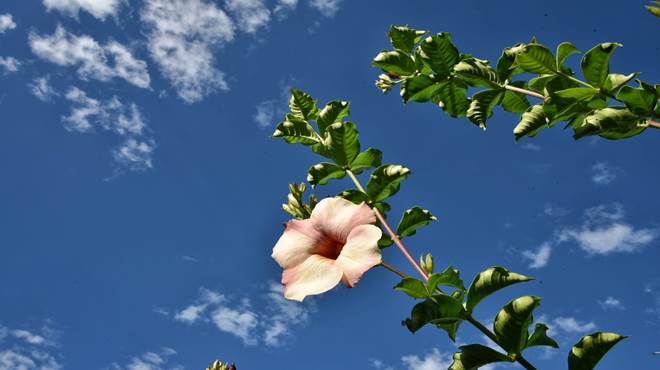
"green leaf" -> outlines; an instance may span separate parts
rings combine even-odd
[[[488,62],[472,58],[463,60],[454,66],[454,72],[472,86],[478,86],[499,87],[497,72],[486,63]]]
[[[320,140],[318,135],[313,128],[308,122],[293,115],[289,114],[286,119],[277,126],[272,136],[276,138],[281,138],[290,143],[301,143],[305,145],[310,145],[319,144]]]
[[[388,32],[388,35],[392,44],[394,48],[406,53],[410,53],[415,45],[420,41],[427,32],[427,31],[418,30],[412,29],[406,26],[391,26]]]
[[[426,225],[432,221],[438,220],[435,216],[434,216],[427,210],[420,207],[414,207],[405,211],[401,219],[397,228],[397,234],[401,237],[405,237],[410,236],[415,234],[418,228]]]
[[[427,324],[433,324],[440,328],[445,329],[451,339],[455,340],[456,331],[465,311],[461,302],[450,296],[444,295],[435,295],[432,299],[428,299],[414,306],[410,318],[406,319],[403,323],[411,332],[415,332]]]
[[[351,162],[350,166],[350,170],[355,174],[359,174],[366,169],[379,167],[382,163],[382,153],[379,149],[369,148],[368,149],[358,154],[356,158]]]
[[[503,90],[484,90],[474,94],[467,112],[467,116],[469,120],[480,127],[485,129],[487,119],[491,117],[494,109],[502,100],[505,93]]]
[[[524,47],[521,53],[516,56],[516,63],[527,72],[539,74],[556,74],[557,69],[556,66],[555,58],[550,50],[539,44],[529,44]]]
[[[440,33],[436,35],[428,37],[421,43],[421,56],[423,61],[428,65],[441,77],[449,76],[453,68],[459,61],[459,52],[455,45],[451,42],[451,35],[448,33]]]
[[[589,100],[599,94],[599,90],[591,88],[575,87],[577,88],[571,88],[553,92],[557,96],[567,99],[584,100]]]
[[[646,5],[645,7],[649,12],[657,17],[660,17],[660,6],[654,5]],[[653,2],[657,4],[659,3],[657,2]]]
[[[347,172],[341,167],[331,163],[319,163],[309,168],[308,172],[307,181],[314,187],[318,185],[325,185],[329,180],[334,179],[340,179],[344,177]]]
[[[356,189],[350,189],[342,192],[337,195],[356,204],[360,204],[364,202],[368,202],[368,195],[363,192]]]
[[[525,95],[520,93],[515,92],[508,90],[506,90],[503,97],[501,101],[502,108],[507,111],[515,113],[521,113],[528,109],[530,105]],[[520,88],[526,87],[524,81],[515,81],[510,84]]]
[[[503,82],[506,81],[512,77],[514,73],[514,69],[513,69],[516,57],[519,52],[522,51],[522,44],[509,48],[504,49],[497,63],[496,68],[498,80]]]
[[[441,84],[441,86],[437,93],[436,97],[438,105],[445,111],[453,117],[457,117],[466,115],[469,105],[469,101],[466,96],[467,92],[467,86],[464,82],[457,79],[452,79]]]
[[[569,370],[592,370],[609,350],[619,342],[628,337],[614,333],[598,332],[583,337],[571,350],[568,357]]]
[[[370,199],[375,202],[379,202],[397,193],[400,187],[400,183],[410,175],[410,171],[408,168],[398,165],[393,165],[389,164],[378,167],[372,174],[366,188],[368,194]]]
[[[460,351],[454,354],[453,361],[448,370],[470,370],[477,369],[488,364],[499,362],[513,362],[513,360],[506,355],[499,352],[489,347],[478,344],[472,344],[459,347]]]
[[[423,299],[428,298],[431,296],[427,290],[425,284],[421,280],[414,278],[409,277],[401,280],[394,288],[396,290],[401,291],[416,299]]]
[[[556,75],[541,75],[541,76],[531,79],[528,84],[531,89],[542,93],[544,92],[546,85],[557,77]]]
[[[641,87],[635,88],[629,86],[625,86],[621,88],[617,96],[617,99],[625,103],[626,105],[633,113],[641,115],[648,115],[653,111],[658,99],[655,89],[647,85],[646,88],[643,84]]]
[[[316,119],[318,113],[317,102],[308,94],[294,88],[291,88],[291,97],[289,102],[289,106],[292,114],[297,117],[304,120]]]
[[[641,133],[646,127],[642,125],[639,117],[629,110],[621,107],[609,107],[600,110],[596,110],[587,115],[578,127],[575,127],[574,134],[574,139],[579,139],[586,136],[598,134],[606,138],[612,139],[627,138]]]
[[[407,102],[411,100],[417,102],[426,102],[432,99],[432,98],[441,86],[436,80],[426,75],[419,75],[403,80],[401,87],[401,95],[404,101]]]
[[[355,124],[351,122],[336,122],[326,128],[329,134],[327,146],[329,150],[331,157],[335,160],[338,165],[345,166],[351,163],[356,158],[360,151],[359,134]]]
[[[510,285],[518,283],[532,280],[532,278],[512,272],[503,267],[495,266],[497,267],[492,267],[476,275],[468,291],[466,305],[466,309],[471,312],[478,303],[485,298],[495,292]]]
[[[581,53],[574,44],[570,42],[564,42],[559,44],[557,48],[556,65],[557,70],[560,70],[563,65],[568,57],[576,53]]]
[[[388,234],[383,234],[381,238],[378,242],[378,245],[380,249],[383,249],[388,247],[392,245],[393,244],[393,240],[391,238]]]
[[[591,108],[582,101],[573,99],[566,99],[556,96],[552,96],[543,104],[544,111],[548,119],[550,125],[556,122],[570,120],[582,113],[590,112]]]
[[[608,74],[604,83],[603,84],[603,88],[607,91],[611,93],[616,93],[620,88],[624,86],[628,83],[638,75],[638,73],[632,73],[628,75],[618,74]]]
[[[534,105],[529,108],[523,113],[520,121],[513,130],[516,141],[524,136],[533,137],[542,129],[548,126],[548,121],[543,109],[543,105]]]
[[[443,272],[430,275],[427,283],[427,287],[429,292],[433,292],[439,286],[449,286],[464,291],[465,289],[463,281],[460,277],[460,272],[456,269],[449,265]]]
[[[602,86],[606,79],[609,72],[609,61],[614,50],[622,45],[618,43],[601,43],[590,50],[584,55],[581,62],[581,66],[584,76],[589,83],[596,87]]]
[[[338,122],[342,122],[342,119],[348,116],[350,112],[349,109],[349,102],[343,101],[335,101],[330,102],[320,111],[316,120],[318,128],[322,134],[326,131],[327,127],[334,123]]]
[[[403,52],[397,50],[395,51],[384,51],[378,54],[373,60],[372,65],[380,68],[385,72],[394,74],[400,76],[408,76],[414,73],[416,69],[415,63],[410,56]]]
[[[497,336],[501,346],[510,353],[519,354],[527,343],[529,333],[528,328],[533,320],[532,312],[540,303],[541,298],[534,296],[524,296],[513,300],[503,307],[496,316],[493,326],[494,331]]]
[[[547,325],[541,323],[537,323],[534,331],[527,342],[526,348],[534,346],[548,346],[556,348],[560,348],[556,341],[551,338],[547,335],[548,328]]]

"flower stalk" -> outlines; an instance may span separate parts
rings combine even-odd
[[[398,236],[391,227],[383,215],[376,207],[372,207],[373,210],[377,218],[390,236],[394,243],[400,250],[417,271],[424,279],[424,280],[428,280],[428,274],[424,271],[411,254],[404,244],[403,244]],[[350,169],[345,171],[354,183],[358,190],[366,194],[368,194],[357,178],[354,173]]]

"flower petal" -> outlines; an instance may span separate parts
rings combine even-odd
[[[310,220],[292,220],[287,223],[285,231],[276,244],[273,249],[272,256],[281,267],[285,269],[296,266],[304,261],[311,255],[313,250],[322,238],[322,234],[316,230]]]
[[[282,282],[285,286],[284,291],[285,298],[300,301],[302,301],[306,296],[318,294],[328,291],[337,285],[342,278],[342,271],[335,260],[330,259],[317,255],[312,255],[299,265],[285,270],[282,275]]]
[[[310,219],[313,221],[316,228],[329,235],[334,239],[340,242],[345,243],[351,230],[360,225],[369,224],[373,224],[376,220],[375,214],[371,208],[364,203],[357,205],[347,200],[340,197],[326,198],[318,203],[312,212]]]
[[[381,262],[381,252],[378,246],[378,242],[382,235],[382,231],[379,227],[372,225],[361,225],[352,230],[348,236],[347,241],[340,254],[337,261],[343,272],[342,280],[345,285],[350,288],[354,287],[366,271]]]

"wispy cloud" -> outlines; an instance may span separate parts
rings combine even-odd
[[[541,150],[541,146],[530,142],[527,142],[521,145],[521,147],[522,149],[530,151],[535,151],[537,152]]]
[[[32,369],[47,370],[58,370],[62,368],[58,354],[52,352],[57,345],[57,339],[58,333],[50,328],[48,321],[40,330],[12,329],[0,325],[0,370],[28,370]]]
[[[50,102],[56,97],[60,95],[55,88],[51,85],[50,80],[50,76],[46,75],[48,76],[34,78],[32,82],[28,84],[29,89],[34,96],[43,102]]]
[[[148,88],[150,84],[150,78],[146,62],[136,59],[128,48],[113,40],[102,46],[91,37],[86,35],[78,36],[69,32],[59,24],[52,35],[39,35],[30,32],[29,41],[32,52],[40,58],[60,66],[77,67],[77,73],[83,79],[95,79],[101,81],[108,81],[114,78],[120,78],[140,88]]]
[[[595,164],[591,168],[591,179],[595,184],[600,185],[606,185],[610,184],[616,180],[617,176],[618,169],[606,162],[600,162]]]
[[[597,301],[603,310],[617,310],[621,311],[625,310],[625,307],[620,300],[611,296],[607,296],[604,300],[600,301],[602,300]]]
[[[5,74],[17,72],[20,68],[22,63],[15,58],[10,56],[8,57],[0,57],[0,66],[4,71]]]
[[[339,11],[342,0],[310,0],[310,6],[316,9],[320,12],[327,17],[333,17]]]
[[[215,67],[214,49],[234,39],[234,24],[224,11],[217,7],[214,3],[201,0],[147,0],[141,12],[141,19],[147,29],[148,47],[152,58],[158,65],[163,75],[177,91],[179,97],[188,103],[193,103],[218,90],[229,90],[223,73]]]
[[[183,366],[176,364],[172,364],[171,357],[178,353],[173,349],[168,347],[164,347],[156,352],[149,351],[136,356],[132,356],[126,364],[122,365],[118,363],[114,363],[110,366],[112,370],[184,370]]]
[[[297,7],[298,0],[278,0],[276,5],[274,8],[273,12],[280,21],[287,17],[287,15]]]
[[[566,208],[555,205],[551,203],[547,203],[544,205],[543,212],[544,214],[551,217],[562,217],[566,216],[571,213],[571,210]]]
[[[431,352],[423,356],[411,355],[403,356],[402,361],[408,370],[445,370],[452,364],[452,354],[439,351],[440,350],[434,348]]]
[[[247,33],[255,33],[261,28],[267,26],[270,21],[271,13],[262,0],[225,0],[226,9],[236,17],[238,29]]]
[[[565,228],[558,233],[560,242],[573,240],[585,251],[590,254],[607,255],[612,253],[631,252],[639,251],[652,242],[659,236],[659,229],[637,228],[623,221],[624,211],[621,205],[616,203],[597,206],[585,210],[585,217],[581,228],[576,229],[570,228]]]
[[[116,16],[122,4],[126,2],[126,0],[43,0],[44,5],[48,11],[55,10],[72,17],[77,18],[81,10],[86,11],[96,18],[102,20],[109,16]]]
[[[309,319],[309,313],[313,308],[313,304],[289,301],[283,298],[281,285],[271,281],[268,286],[268,290],[258,299],[262,304],[253,307],[251,300],[246,297],[231,299],[224,294],[204,288],[200,289],[199,297],[191,304],[180,310],[175,312],[173,316],[174,320],[191,325],[200,323],[214,325],[218,330],[238,337],[245,345],[252,346],[261,343],[267,346],[278,347],[285,345],[293,338],[292,327],[306,324]]]
[[[552,247],[550,243],[546,242],[541,245],[538,249],[534,250],[526,250],[522,252],[522,257],[530,261],[529,268],[536,269],[542,268],[548,264],[552,251]]]
[[[13,19],[13,16],[10,14],[0,14],[0,34],[2,34],[9,30],[11,30],[15,29],[17,25],[16,24]]]
[[[113,150],[112,154],[117,163],[131,170],[144,170],[152,167],[152,159],[155,143],[153,139],[148,136],[148,128],[138,107],[134,104],[124,104],[116,96],[104,101],[89,97],[87,93],[76,87],[71,87],[64,97],[72,103],[70,114],[62,118],[65,128],[70,131],[85,133],[100,130],[111,132],[123,138],[123,142]]]

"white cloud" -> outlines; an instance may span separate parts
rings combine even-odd
[[[184,370],[183,366],[174,364],[170,364],[170,357],[177,354],[177,352],[171,348],[167,347],[163,347],[159,352],[146,352],[138,356],[133,356],[128,363],[124,365],[120,365],[117,363],[112,364],[111,370]]]
[[[148,29],[148,47],[152,58],[159,66],[161,72],[177,91],[180,98],[189,103],[200,101],[206,96],[218,90],[229,90],[224,74],[215,67],[214,48],[232,40],[234,36],[234,25],[225,12],[212,3],[201,0],[147,0],[141,12],[141,19]]]
[[[263,2],[262,0],[225,0],[225,4],[228,11],[235,15],[237,19],[237,25],[240,30],[249,33],[255,33],[258,29],[266,26],[270,20],[270,12]]]
[[[51,329],[47,324],[37,333],[22,329],[11,329],[0,326],[0,344],[5,345],[5,348],[0,347],[0,370],[58,370],[62,368],[57,355],[50,352],[52,348],[57,345],[56,341],[57,333]]]
[[[314,8],[321,12],[324,16],[329,17],[333,17],[339,10],[339,6],[342,0],[310,0],[310,5]]]
[[[655,240],[660,235],[658,229],[638,228],[623,222],[624,213],[622,205],[617,204],[603,205],[587,209],[585,212],[585,219],[580,229],[565,229],[560,231],[559,236],[559,241],[565,241],[572,240],[576,241],[583,250],[590,254],[606,255],[618,252],[634,252],[640,250]]]
[[[253,117],[257,123],[259,127],[264,128],[271,126],[276,118],[277,113],[277,109],[275,101],[270,100],[259,103],[256,107],[256,112]]]
[[[590,332],[596,329],[597,325],[593,321],[587,322],[580,321],[572,317],[557,317],[550,323],[548,323],[549,330],[548,333],[551,336],[560,331],[569,334],[575,333],[578,334],[582,334]]]
[[[595,184],[600,185],[607,185],[611,183],[616,180],[617,176],[617,169],[606,162],[600,162],[595,164],[591,168],[592,180]]]
[[[10,14],[0,14],[0,34],[4,33],[8,30],[12,30],[16,28],[16,24],[13,20],[13,16]]]
[[[126,0],[44,0],[43,3],[49,12],[54,9],[66,15],[77,18],[80,11],[83,10],[88,12],[97,19],[103,20],[109,16],[116,16],[122,4]]]
[[[620,300],[615,298],[611,296],[608,296],[605,300],[601,301],[597,301],[603,310],[625,310],[625,307]]]
[[[26,330],[13,330],[12,335],[17,338],[21,339],[30,344],[37,345],[41,345],[46,343],[46,339],[40,335],[36,334],[34,334]]]
[[[261,343],[271,347],[279,347],[284,345],[293,337],[292,328],[296,326],[305,325],[309,319],[309,313],[313,308],[313,303],[308,302],[302,303],[286,300],[283,296],[282,285],[272,282],[268,285],[268,291],[260,297],[264,304],[257,306],[263,309],[254,309],[247,298],[240,299],[237,305],[225,296],[217,292],[203,288],[200,289],[200,296],[196,301],[174,314],[173,320],[189,324],[198,323],[209,323],[215,325],[219,330],[233,335],[241,339],[245,345],[253,346]]]
[[[257,315],[246,307],[242,307],[238,309],[234,309],[227,307],[220,307],[211,314],[211,319],[218,329],[241,338],[245,345],[255,345],[259,342],[255,331],[259,323]]]
[[[545,241],[536,251],[526,250],[521,253],[524,259],[530,260],[530,265],[527,267],[534,269],[538,269],[546,266],[549,261],[551,255],[552,249],[551,244]]]
[[[369,362],[373,368],[381,370],[394,370],[392,367],[388,366],[380,360],[378,359],[371,358],[370,360],[369,358]]]
[[[539,145],[529,142],[527,142],[522,145],[521,146],[522,149],[531,151],[535,151],[537,152],[541,150],[541,148]]]
[[[445,370],[452,364],[452,354],[440,352],[438,349],[433,349],[431,352],[422,358],[416,355],[410,355],[402,357],[402,362],[406,365],[408,370]]]
[[[60,66],[77,66],[77,72],[82,79],[95,79],[101,81],[108,81],[114,78],[121,78],[140,88],[148,88],[150,84],[150,78],[146,62],[136,59],[125,46],[115,41],[111,41],[103,47],[91,37],[86,35],[77,36],[69,32],[59,24],[52,35],[45,35],[41,36],[34,33],[29,34],[29,42],[33,53],[43,59]]]
[[[274,8],[273,13],[281,20],[287,17],[289,12],[294,11],[297,6],[299,0],[278,0],[276,5]]]
[[[112,155],[116,162],[131,170],[144,170],[152,167],[152,158],[155,147],[154,140],[145,136],[147,132],[147,126],[138,107],[133,103],[127,105],[121,102],[116,96],[104,101],[89,97],[85,92],[76,87],[71,87],[64,97],[72,103],[70,115],[62,117],[63,124],[67,130],[85,133],[99,129],[113,133],[123,138],[122,143],[112,151]]]
[[[14,73],[18,71],[22,63],[15,58],[10,56],[8,57],[0,57],[0,67],[4,68],[4,73]]]
[[[50,81],[50,76],[45,76],[33,79],[32,83],[28,84],[28,86],[33,95],[43,102],[51,102],[53,98],[59,96],[59,93],[51,86]]]

